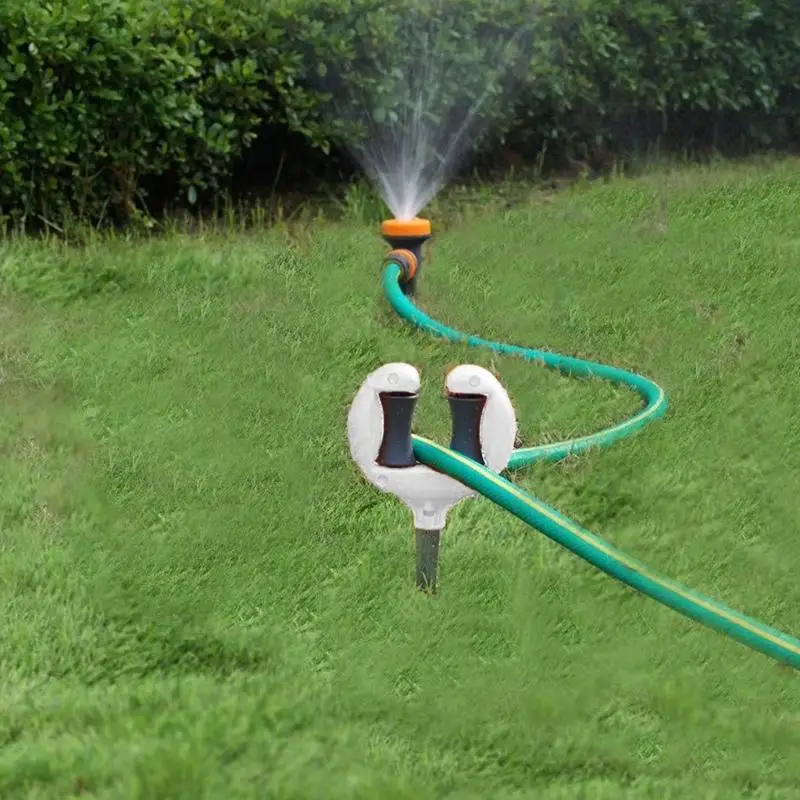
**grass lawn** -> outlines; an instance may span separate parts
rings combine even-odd
[[[800,796],[800,687],[796,674],[612,581],[483,499],[466,501],[453,512],[443,542],[440,596],[432,600],[414,592],[412,519],[402,505],[363,483],[347,452],[345,410],[367,372],[392,359],[419,366],[425,385],[415,429],[445,441],[450,421],[440,389],[447,366],[466,361],[489,366],[488,355],[430,340],[397,322],[380,298],[379,275],[384,246],[373,228],[350,223],[237,235],[175,236],[152,242],[110,242],[77,252],[49,243],[9,243],[0,247],[0,452],[0,798],[199,798],[590,800],[626,798],[793,798]],[[793,634],[800,632],[800,268],[800,161],[663,172],[455,217],[438,238],[423,278],[419,303],[434,317],[485,336],[567,352],[636,369],[661,383],[671,399],[670,415],[634,438],[566,464],[528,469],[514,478],[578,522],[664,573]],[[590,432],[631,414],[637,398],[601,383],[572,380],[508,359],[494,363],[515,402],[525,445]]]

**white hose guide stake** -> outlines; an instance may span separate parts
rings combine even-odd
[[[351,406],[348,417],[348,433],[351,455],[368,481],[382,491],[397,496],[412,512],[417,535],[419,584],[419,560],[422,555],[420,548],[428,549],[427,559],[435,563],[439,537],[446,524],[448,511],[460,501],[477,493],[450,477],[421,464],[401,468],[380,466],[378,459],[384,436],[384,415],[381,399],[383,393],[405,393],[416,396],[420,388],[420,375],[413,366],[403,363],[389,363],[372,372],[361,386]],[[446,388],[449,395],[481,395],[486,398],[480,418],[479,439],[482,457],[487,467],[498,473],[504,470],[513,452],[517,428],[515,413],[506,391],[492,373],[476,365],[459,365],[446,376]],[[435,574],[428,576],[429,589],[435,589]]]

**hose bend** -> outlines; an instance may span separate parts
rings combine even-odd
[[[640,562],[622,552],[495,472],[460,454],[418,435],[413,435],[414,454],[419,461],[462,482],[591,564],[621,582],[684,615],[717,630],[746,645],[796,669],[800,669],[800,641],[659,574]],[[417,307],[401,290],[402,268],[390,258],[383,275],[384,293],[392,308],[402,319],[429,333],[454,342],[485,348],[502,355],[513,355],[571,376],[600,378],[632,389],[642,398],[644,406],[637,414],[618,424],[593,434],[547,445],[515,450],[507,468],[511,470],[542,461],[556,461],[594,447],[607,446],[638,431],[649,422],[664,415],[667,409],[667,396],[657,384],[637,374],[610,366],[540,350],[491,341],[456,330],[434,320]]]

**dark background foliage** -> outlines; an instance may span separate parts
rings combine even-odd
[[[365,88],[375,98],[389,93],[392,76],[370,68],[369,56],[398,46],[398,27],[411,7],[434,16],[445,6],[413,0],[70,0],[5,0],[0,12],[0,216],[17,223],[55,222],[70,216],[97,223],[118,223],[176,202],[191,208],[229,191],[238,194],[297,187],[310,191],[324,181],[347,179],[354,167],[341,147],[342,123],[327,111],[326,74]],[[513,103],[496,110],[489,135],[479,138],[467,165],[489,168],[524,162],[554,170],[575,159],[595,169],[658,145],[664,151],[721,151],[728,154],[794,147],[800,135],[800,6],[792,0],[541,0],[531,16],[531,51]],[[515,0],[451,0],[450,6],[477,27],[516,24],[530,4]],[[479,59],[479,48],[465,42],[463,57]]]

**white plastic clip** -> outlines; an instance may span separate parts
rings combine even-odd
[[[361,386],[351,406],[348,417],[348,433],[351,455],[367,479],[381,491],[396,495],[413,513],[415,527],[420,530],[442,530],[445,526],[448,511],[462,499],[476,495],[473,491],[459,482],[422,464],[403,468],[382,467],[377,462],[384,432],[383,410],[379,396],[385,392],[419,393],[420,375],[413,366],[402,363],[389,363],[371,373]],[[477,394],[486,396],[480,423],[480,443],[485,466],[500,473],[507,465],[513,451],[517,427],[514,409],[504,388],[489,371],[475,365],[460,365],[451,371],[446,378],[446,388],[450,394]]]

